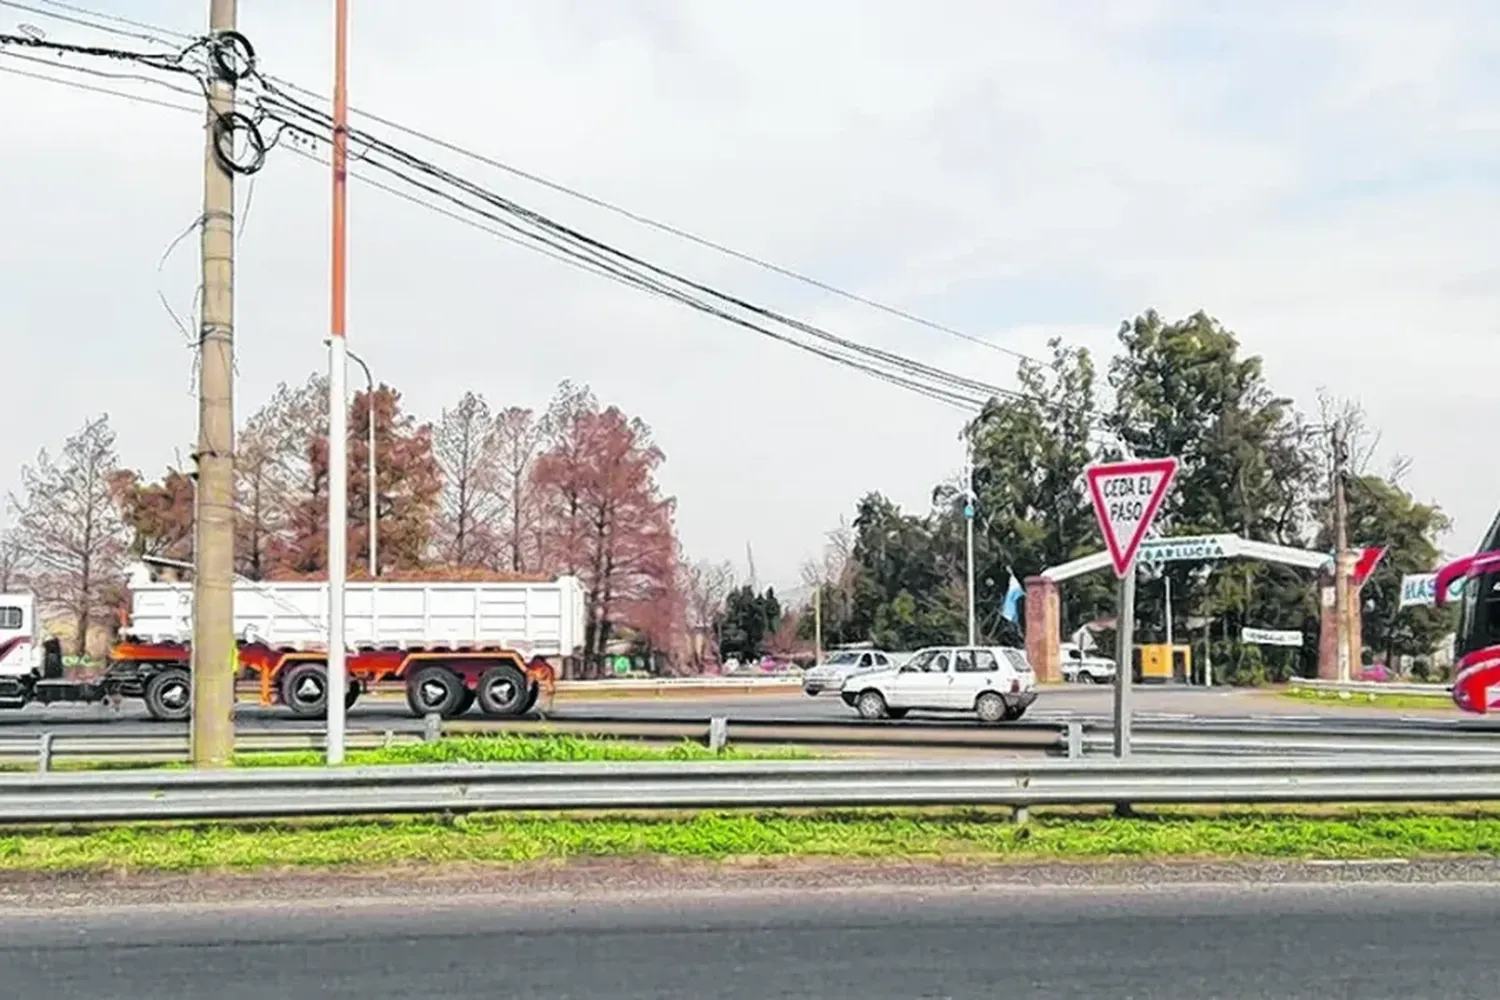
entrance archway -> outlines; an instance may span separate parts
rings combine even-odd
[[[1332,581],[1333,559],[1332,554],[1246,539],[1232,533],[1146,540],[1142,545],[1138,559],[1141,563],[1158,565],[1175,562],[1203,562],[1245,558],[1316,571],[1320,602],[1319,675],[1332,678],[1337,672],[1337,638]],[[1041,682],[1061,681],[1061,630],[1059,584],[1069,579],[1111,567],[1109,552],[1101,551],[1048,569],[1026,579],[1025,638],[1028,657]],[[1361,646],[1360,600],[1352,600],[1351,661],[1357,668]],[[1351,579],[1351,589],[1356,596],[1363,579]],[[1122,658],[1121,670],[1129,663]]]

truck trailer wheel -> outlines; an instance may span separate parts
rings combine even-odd
[[[482,712],[486,715],[500,717],[512,717],[521,715],[526,711],[530,685],[521,671],[508,664],[493,667],[486,671],[480,680],[477,695]]]
[[[149,714],[155,719],[163,721],[183,721],[189,719],[191,708],[191,679],[188,670],[173,667],[163,670],[153,675],[146,683],[143,694],[144,701]]]
[[[307,718],[326,716],[328,683],[326,666],[322,663],[309,661],[292,665],[283,672],[281,680],[282,701],[297,716]]]
[[[526,698],[520,713],[524,715],[532,710],[539,699],[542,687],[538,684],[534,683],[529,686]]]
[[[444,718],[451,718],[458,714],[466,691],[463,681],[447,667],[432,665],[420,668],[408,678],[406,687],[408,704],[412,712],[420,718],[434,712]]]

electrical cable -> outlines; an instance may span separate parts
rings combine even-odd
[[[369,164],[393,174],[410,184],[414,179],[371,155],[375,152],[399,161],[402,165],[444,183],[571,244],[582,247],[595,256],[606,257],[625,266],[648,271],[659,279],[671,282],[736,308],[926,379],[935,380],[961,390],[982,392],[988,396],[1011,395],[1012,391],[843,338],[818,327],[693,280],[596,239],[483,188],[406,151],[359,130],[350,129],[350,138],[367,147],[362,158]],[[262,97],[261,106],[268,116],[314,139],[320,138],[324,127],[331,129],[331,119],[324,113],[288,96],[272,85],[270,98]],[[423,185],[424,189],[472,211],[474,207],[447,191]]]
[[[0,65],[0,72],[52,83],[80,90],[123,98],[137,103],[196,114],[202,114],[201,109],[186,106],[105,87],[49,76],[44,74],[18,68]],[[177,91],[183,93],[187,91]]]
[[[356,159],[509,231],[507,237],[601,275],[673,301],[889,383],[965,409],[981,407],[992,397],[1027,398],[1024,394],[960,375],[834,334],[822,328],[691,279],[604,242],[499,195],[399,147],[359,130],[348,130],[351,140],[364,147]],[[172,56],[49,42],[32,37],[0,34],[0,42],[50,51],[132,61],[167,71],[193,73],[184,63],[189,53],[205,45],[214,74],[237,82],[255,76],[264,92],[257,96],[255,117],[238,111],[217,115],[213,123],[215,154],[225,168],[240,174],[253,174],[264,166],[267,151],[281,137],[281,128],[268,143],[258,128],[268,118],[316,143],[332,128],[332,116],[296,98],[256,71],[253,48],[243,34],[226,33],[196,40]],[[824,346],[803,341],[731,312],[736,309],[822,341]],[[249,156],[236,156],[234,137],[243,131]],[[461,193],[422,182],[408,170]],[[498,211],[487,211],[465,199],[480,201]]]
[[[913,324],[1032,363],[1045,365],[1044,360],[849,290],[697,234],[689,230],[647,216],[575,188],[374,113],[351,107],[352,113],[448,151],[656,230]],[[133,38],[169,45],[175,44],[167,36],[186,41],[194,37],[182,32],[57,0],[35,0],[57,9],[110,21],[153,34],[140,34],[44,11],[8,0],[0,2],[46,16],[55,17]],[[262,78],[320,101],[328,100],[322,95],[282,78],[267,75]]]
[[[431,134],[367,111],[351,107],[351,112],[382,125],[466,158],[491,167],[637,223],[845,299],[928,329],[1032,363],[1045,364],[1042,360],[1022,352],[831,284],[814,277],[699,235],[691,231],[650,217],[506,162],[458,145]],[[275,76],[265,76],[264,79],[320,100],[327,99],[312,91]]]

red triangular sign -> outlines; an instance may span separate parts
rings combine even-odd
[[[1177,471],[1178,463],[1174,457],[1097,465],[1086,468],[1085,474],[1091,500],[1117,576],[1122,578],[1129,572]]]

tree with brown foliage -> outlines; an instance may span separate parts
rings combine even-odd
[[[629,419],[615,407],[600,410],[589,394],[565,386],[552,410],[557,416],[553,444],[536,462],[536,482],[546,498],[546,550],[555,568],[580,576],[585,586],[589,611],[585,634],[585,662],[594,668],[600,663],[616,624],[627,623],[627,613],[676,593],[677,547],[673,522],[674,502],[661,496],[654,476],[664,458],[643,421]]]
[[[15,515],[15,535],[35,566],[27,581],[46,611],[69,615],[74,628],[73,649],[85,651],[91,625],[107,621],[122,578],[128,534],[120,515],[112,485],[119,465],[114,433],[105,414],[92,419],[66,441],[56,457],[43,448],[34,464],[21,467],[22,494],[8,498]]]
[[[195,482],[191,477],[170,467],[160,482],[147,482],[135,471],[120,470],[113,474],[111,487],[125,523],[131,534],[130,553],[136,557],[151,556],[183,561],[190,561],[193,555],[195,511]]]
[[[433,429],[430,423],[421,423],[401,408],[401,394],[383,383],[375,392],[374,407],[376,430],[376,482],[379,524],[379,569],[422,569],[427,563],[442,484],[440,469],[433,450]],[[355,396],[349,423],[351,434],[349,456],[352,468],[349,475],[350,553],[359,553],[361,563],[369,563],[368,471],[370,398],[367,392]],[[326,478],[326,447],[323,468]]]

